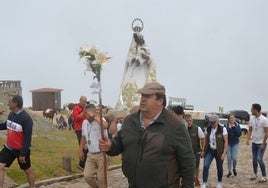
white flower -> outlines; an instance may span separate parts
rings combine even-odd
[[[108,62],[110,58],[111,57],[107,57],[106,53],[99,51],[94,45],[90,48],[87,46],[80,47],[79,55],[80,57],[80,62],[81,62],[86,65],[86,70],[84,71],[90,71],[94,73],[95,75],[93,79],[96,78],[99,80],[100,80],[101,71],[102,67],[102,64]]]
[[[105,53],[99,52],[101,53],[97,53],[95,56],[96,60],[99,64],[102,64],[106,62],[107,61],[107,57]]]

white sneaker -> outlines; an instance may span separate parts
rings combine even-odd
[[[258,182],[260,183],[264,183],[267,182],[267,181],[266,177],[261,177]]]
[[[250,179],[252,181],[257,179],[257,174],[255,174],[251,176]]]
[[[201,188],[207,188],[206,183],[202,183]]]
[[[218,182],[216,188],[222,188],[222,183],[220,182]]]

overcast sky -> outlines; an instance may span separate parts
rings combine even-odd
[[[32,90],[46,87],[63,89],[62,94],[62,104],[69,102],[78,102],[80,96],[85,95],[90,99],[98,100],[97,95],[92,95],[89,86],[92,82],[92,75],[84,75],[85,66],[78,61],[78,52],[81,45],[95,45],[100,49],[107,52],[112,58],[111,63],[103,66],[102,79],[103,90],[102,95],[103,104],[113,106],[117,103],[125,64],[132,37],[131,22],[136,18],[141,18],[144,23],[143,34],[157,68],[157,80],[166,87],[167,97],[181,97],[187,99],[187,104],[193,104],[196,110],[213,111],[218,111],[220,106],[224,107],[224,111],[239,109],[250,111],[251,104],[256,102],[261,104],[264,110],[268,110],[268,91],[267,87],[268,59],[268,0],[227,0],[223,1],[205,0],[200,1],[170,0],[165,1],[147,0],[112,0],[108,1],[100,0],[95,1],[85,0],[0,0],[0,80],[21,80],[25,105],[27,107],[32,105]]]

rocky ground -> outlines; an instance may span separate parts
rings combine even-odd
[[[245,140],[241,140],[238,159],[238,164],[237,168],[238,174],[236,177],[232,176],[228,178],[226,177],[227,171],[227,163],[225,159],[224,166],[223,188],[268,188],[268,182],[261,184],[256,181],[250,181],[249,179],[252,174],[251,150],[251,146],[246,145]],[[84,182],[83,177],[80,177],[75,179],[62,181],[55,181],[51,184],[42,185],[38,185],[38,187],[47,188],[88,188],[88,185]],[[124,177],[120,168],[115,169],[108,172],[108,188],[126,188],[128,187],[126,178]],[[215,188],[217,181],[217,177],[215,161],[213,161],[211,165],[209,178],[208,183],[208,188]],[[268,152],[266,151],[264,158],[264,160],[268,168]],[[202,159],[200,164],[201,170],[203,165],[203,161]],[[200,172],[200,177],[202,177],[202,169]],[[261,175],[259,169],[258,173],[259,177]],[[22,184],[21,188],[26,186]],[[49,179],[45,182],[49,183]]]
[[[225,159],[224,164],[223,188],[266,188],[268,187],[268,183],[267,182],[262,184],[257,182],[258,181],[251,181],[249,180],[251,176],[253,173],[252,167],[251,152],[251,145],[246,145],[246,140],[241,140],[240,147],[238,155],[238,163],[237,168],[238,176],[232,176],[228,178],[226,176],[227,172],[228,174],[227,162],[227,158]],[[209,188],[213,188],[216,187],[217,182],[217,178],[216,167],[215,161],[214,160],[211,166],[209,178],[208,182],[209,184]],[[266,165],[266,169],[268,170],[268,153],[267,150],[264,156],[264,160]],[[258,176],[262,176],[259,168],[258,171]],[[202,161],[201,166],[202,168],[203,162],[203,161]],[[201,176],[199,177],[202,177],[202,172],[201,170]]]
[[[252,174],[251,148],[251,146],[246,145],[245,140],[241,140],[239,152],[238,157],[238,164],[237,168],[238,174],[236,177],[232,176],[228,178],[226,177],[227,171],[227,162],[225,159],[224,166],[223,188],[268,188],[268,183],[261,184],[256,181],[250,181],[249,179]],[[87,188],[88,186],[83,179],[82,173],[74,175],[69,177],[62,177],[44,181],[40,182],[36,182],[36,187],[49,188]],[[126,178],[124,177],[120,168],[115,168],[114,170],[108,171],[108,188],[126,188],[128,187]],[[215,188],[217,181],[217,175],[215,161],[213,161],[210,169],[210,173],[208,183],[208,188]],[[21,188],[29,186],[25,185],[18,185],[8,177],[6,176],[4,183],[4,188],[19,187]],[[268,174],[268,151],[265,152],[264,160],[266,165],[267,172]],[[200,169],[200,180],[202,180],[202,174],[203,160],[201,160]],[[258,175],[261,176],[260,170],[259,168]],[[36,112],[39,116],[42,112]]]

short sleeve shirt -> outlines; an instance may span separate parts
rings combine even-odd
[[[87,119],[85,119],[82,124],[82,137],[83,135],[86,139],[87,143],[87,147],[90,153],[93,153],[100,152],[98,145],[98,142],[101,137],[101,128],[97,121],[94,121],[90,123]],[[104,135],[108,136],[107,129],[104,129]],[[104,119],[103,121],[105,121]]]
[[[264,130],[265,129],[263,128],[268,127],[268,120],[265,116],[261,115],[257,118],[256,116],[253,116],[250,118],[249,125],[250,126],[252,127],[252,142],[256,144],[261,144],[263,143],[264,133],[265,135]]]
[[[200,127],[198,127],[198,136],[200,139],[205,137],[204,133]]]

